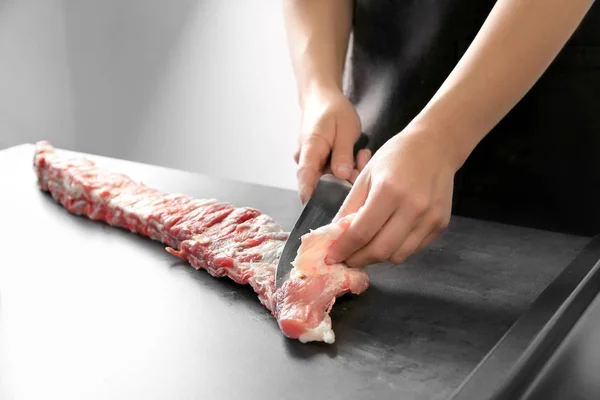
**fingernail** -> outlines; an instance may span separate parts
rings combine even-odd
[[[336,263],[335,259],[334,259],[330,257],[326,257],[325,259],[325,263],[329,265],[334,264]]]
[[[337,173],[347,175],[351,174],[351,173],[353,169],[351,165],[347,164],[338,164],[337,166],[336,164],[335,170]]]
[[[301,190],[300,189],[298,196],[299,194],[299,198],[302,204],[306,203],[305,202],[305,197],[306,197],[304,192]]]

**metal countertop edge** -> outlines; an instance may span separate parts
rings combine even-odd
[[[523,395],[531,383],[541,370],[600,291],[600,234],[591,239],[580,253],[538,297],[526,312],[521,316],[449,398],[448,400],[514,400]]]

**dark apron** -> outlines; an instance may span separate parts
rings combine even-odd
[[[600,234],[600,4],[595,3],[574,35],[552,65],[527,95],[480,143],[456,175],[453,214],[518,225],[584,235]],[[410,122],[428,102],[452,70],[484,22],[495,2],[491,0],[355,0],[354,26],[344,84],[346,93],[360,114],[364,131],[371,136],[370,148],[375,151]]]

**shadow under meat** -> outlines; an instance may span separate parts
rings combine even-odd
[[[505,333],[519,316],[521,311],[507,307],[490,307],[474,302],[459,301],[453,302],[426,294],[404,290],[384,290],[373,284],[366,292],[354,299],[350,298],[334,306],[331,315],[340,353],[349,354],[361,353],[363,348],[369,348],[370,352],[381,355],[384,360],[399,354],[411,358],[418,363],[460,355],[466,360],[479,361]],[[381,363],[382,360],[372,362]]]

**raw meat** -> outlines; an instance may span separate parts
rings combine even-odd
[[[275,304],[279,326],[290,337],[297,337],[301,340],[320,340],[331,343],[335,340],[331,325],[329,314],[336,298],[342,289],[357,294],[361,293],[367,289],[369,282],[368,278],[364,270],[352,269],[342,264],[327,265],[324,261],[329,248],[334,242],[349,226],[354,215],[350,215],[334,224],[326,225],[303,236],[301,245],[294,261],[290,277],[275,294],[276,298]],[[307,325],[312,328],[306,330]]]
[[[182,194],[166,194],[136,182],[124,175],[104,170],[85,157],[69,157],[56,151],[49,142],[43,141],[36,145],[34,164],[40,188],[47,192],[70,212],[134,232],[164,243],[169,253],[186,260],[197,269],[204,269],[214,277],[227,277],[242,285],[249,284],[258,295],[260,301],[275,317],[283,333],[288,337],[302,342],[317,341],[333,343],[335,339],[329,314],[336,298],[346,293],[360,294],[366,290],[369,284],[368,276],[363,269],[350,268],[343,264],[327,266],[323,261],[328,248],[350,224],[353,216],[323,227],[304,236],[290,277],[279,290],[275,289],[275,269],[288,234],[270,217],[253,208],[235,206],[212,199],[194,199]]]

